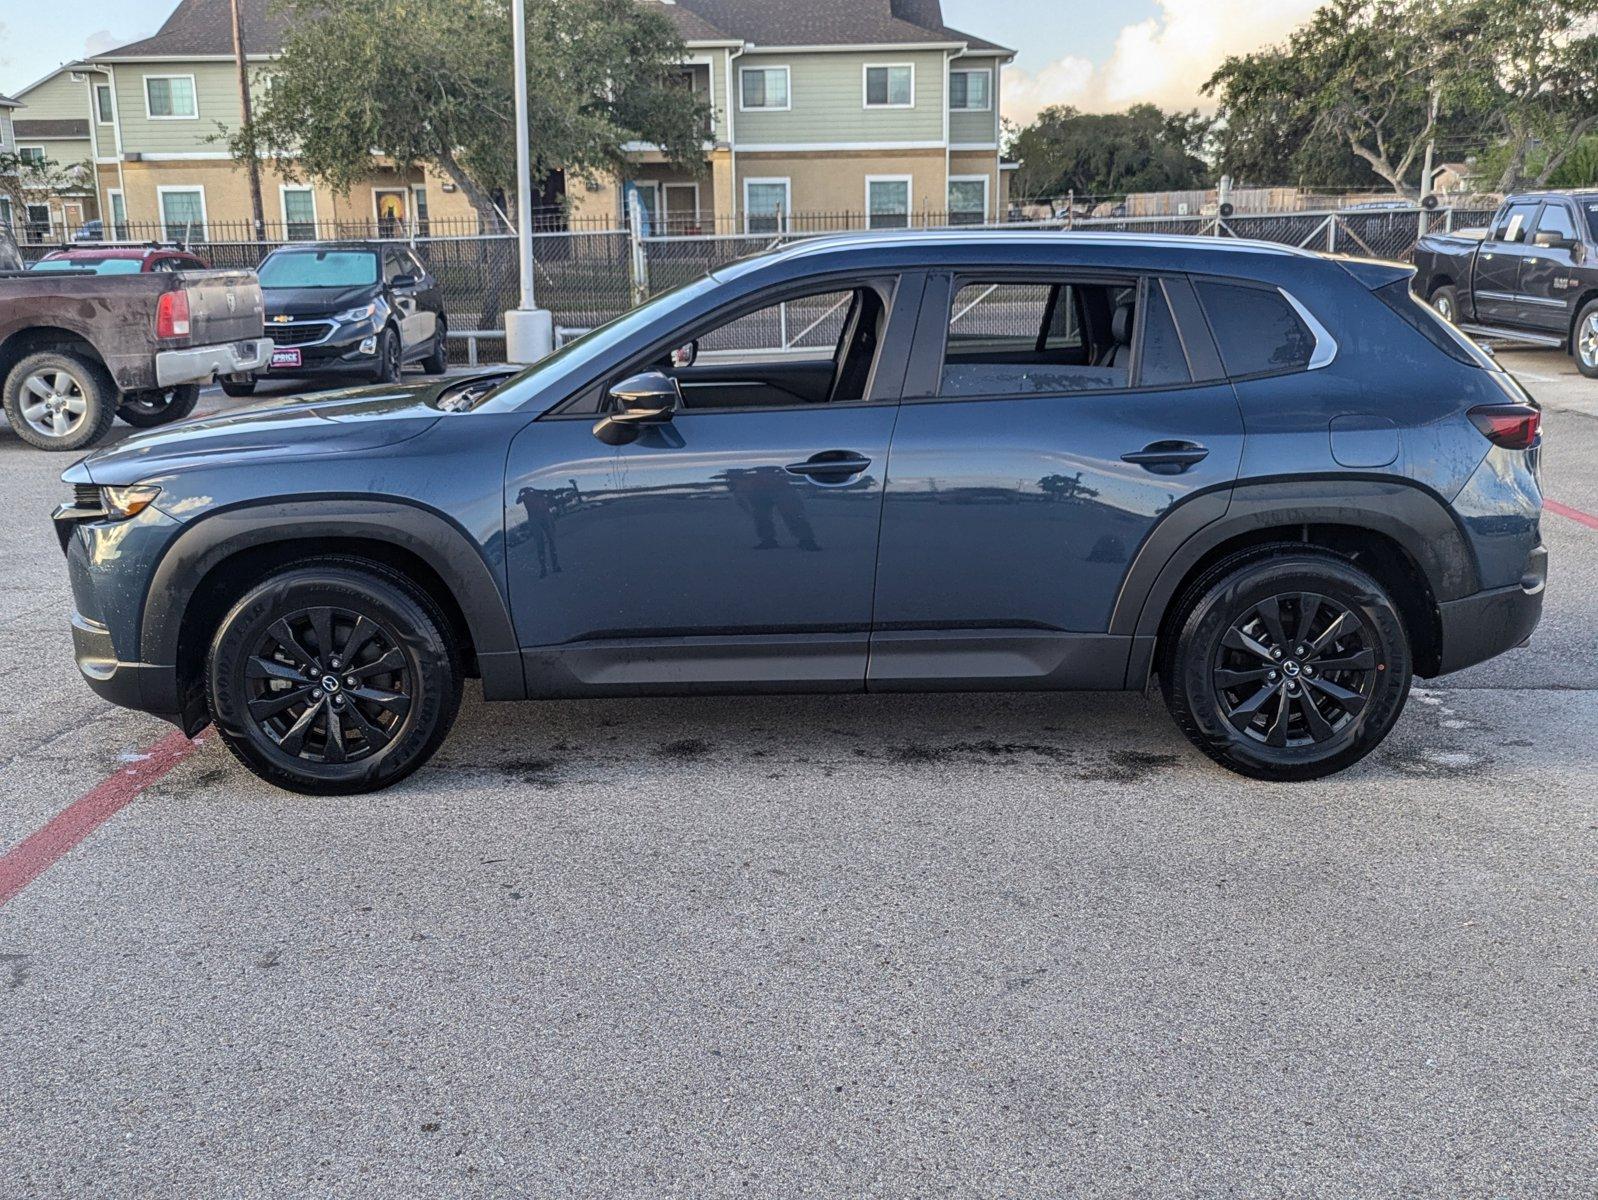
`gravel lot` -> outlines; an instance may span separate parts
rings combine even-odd
[[[1320,784],[1272,788],[1221,773],[1185,745],[1156,703],[1132,696],[883,697],[467,705],[437,764],[377,798],[307,799],[260,785],[210,740],[0,909],[0,1193],[7,1196],[258,1195],[818,1196],[1263,1195],[1593,1196],[1598,1175],[1598,607],[1598,530],[1551,513],[1549,609],[1533,646],[1420,690],[1387,746],[1359,769]],[[78,681],[70,656],[65,569],[46,518],[68,459],[31,451],[0,427],[0,466],[12,494],[0,555],[9,604],[1,623],[0,854],[170,733],[169,726],[105,706]],[[1572,509],[1598,514],[1598,386],[1551,352],[1502,355],[1548,408],[1547,494]]]

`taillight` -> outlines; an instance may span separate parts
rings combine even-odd
[[[1493,444],[1507,449],[1526,450],[1536,446],[1540,439],[1541,411],[1535,407],[1522,404],[1483,405],[1470,410],[1468,415],[1474,426]]]
[[[155,333],[158,339],[186,337],[190,334],[190,310],[187,292],[182,289],[162,294],[158,303]]]

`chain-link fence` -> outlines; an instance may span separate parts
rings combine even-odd
[[[892,237],[907,228],[972,228],[972,222],[918,212],[913,223],[889,226],[860,214],[813,214],[781,218],[779,228],[728,233],[642,233],[624,228],[565,227],[534,232],[536,301],[552,313],[562,341],[619,315],[643,299],[692,280],[721,265],[798,240],[851,229]],[[1483,226],[1493,214],[1490,208],[1384,208],[1367,210],[1250,213],[1228,216],[1062,217],[986,226],[1041,232],[1071,230],[1246,238],[1353,256],[1408,260],[1420,235]],[[510,232],[450,236],[372,227],[364,232],[316,231],[327,238],[389,240],[409,246],[438,281],[455,344],[451,355],[458,361],[495,361],[503,356],[503,313],[519,301],[518,245]],[[231,227],[215,223],[177,239],[161,228],[127,242],[179,242],[214,267],[255,268],[276,247],[306,241],[302,230],[271,229],[280,236],[257,240]],[[842,311],[823,305],[814,312],[789,304],[746,326],[782,348],[803,349],[842,322]],[[62,245],[23,244],[23,257],[34,260]],[[68,248],[103,246],[108,243],[78,241]]]

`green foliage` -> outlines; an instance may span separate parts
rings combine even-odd
[[[337,190],[346,190],[384,165],[432,164],[453,179],[484,217],[493,213],[492,193],[514,188],[515,132],[510,8],[507,0],[280,0],[293,22],[251,126],[236,132],[229,145],[242,160],[257,149],[274,158],[285,173],[307,175]],[[674,72],[686,52],[669,22],[629,0],[528,0],[528,87],[534,176],[558,168],[587,177],[622,163],[624,144],[640,140],[658,145],[674,162],[697,163],[707,113]]]
[[[1166,114],[1153,105],[1142,104],[1117,114],[1086,114],[1065,106],[1045,108],[1032,124],[1011,134],[1007,149],[1020,163],[1011,189],[1017,197],[1059,197],[1072,190],[1081,195],[1107,196],[1136,191],[1186,190],[1207,186],[1208,172],[1202,153],[1211,125],[1196,112]]]
[[[92,173],[87,162],[64,165],[47,158],[41,161],[25,159],[15,151],[0,151],[0,195],[6,196],[16,207],[28,202],[39,202],[49,197],[81,191],[87,186]]]

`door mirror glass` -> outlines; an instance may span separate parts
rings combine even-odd
[[[674,369],[691,367],[697,359],[698,351],[698,344],[696,340],[690,342],[671,351],[669,356],[670,366]]]
[[[681,402],[681,392],[676,379],[659,372],[646,372],[629,378],[609,389],[614,410],[595,424],[593,431],[595,436],[607,444],[618,445],[635,439],[644,426],[668,423],[672,420]]]

